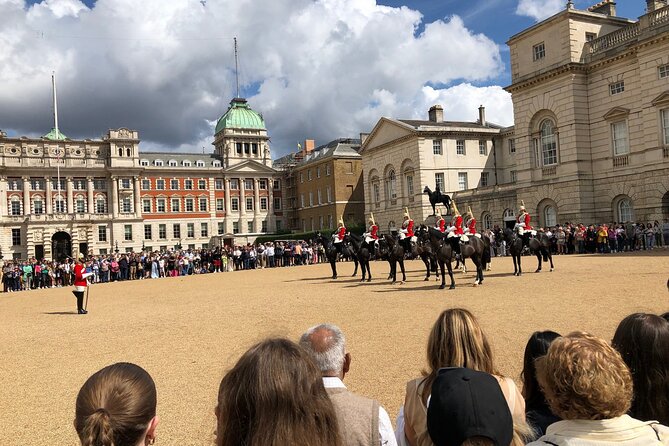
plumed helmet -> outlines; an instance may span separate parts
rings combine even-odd
[[[524,200],[521,200],[520,212],[521,211],[526,211],[525,204],[524,205]]]
[[[436,217],[438,217],[438,221],[442,216],[442,215],[439,208],[437,206],[435,213]]]
[[[373,213],[370,213],[369,222],[373,224],[375,224],[375,222],[374,218]]]
[[[409,218],[410,220],[410,217],[408,207],[405,207],[404,218]]]
[[[468,216],[473,217],[473,213],[471,207],[472,206],[468,206],[467,215],[470,215]]]
[[[338,222],[340,226],[345,226],[344,223],[343,219],[343,215],[341,216],[340,217],[339,222]]]
[[[453,212],[453,215],[460,215],[460,213],[457,207],[455,200],[452,200],[451,203],[451,208]]]

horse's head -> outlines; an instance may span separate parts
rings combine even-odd
[[[423,193],[431,194],[431,192],[432,192],[428,186],[425,186],[424,191],[423,189]]]

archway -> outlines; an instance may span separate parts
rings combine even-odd
[[[60,262],[64,261],[68,257],[72,258],[72,242],[70,234],[64,231],[60,231],[55,233],[52,237],[52,255],[53,259]]]

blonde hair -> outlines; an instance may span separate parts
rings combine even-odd
[[[546,355],[537,359],[537,378],[552,411],[561,418],[568,420],[600,420],[618,417],[626,413],[631,405],[633,387],[631,373],[618,352],[604,340],[583,332],[574,332],[554,340],[548,350]]]
[[[427,346],[427,359],[429,370],[424,371],[424,380],[423,401],[426,401],[439,368],[446,367],[462,367],[491,374],[498,375],[497,371],[494,366],[491,347],[477,320],[470,311],[460,308],[454,308],[443,311],[434,323],[429,336]]]
[[[77,397],[74,424],[82,446],[134,446],[145,434],[151,421],[156,415],[157,394],[154,381],[146,371],[137,365],[129,363],[118,363],[106,367],[89,377],[80,390]]]

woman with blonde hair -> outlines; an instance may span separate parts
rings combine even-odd
[[[411,446],[433,446],[427,428],[427,404],[433,384],[441,367],[463,367],[493,375],[498,381],[513,417],[519,424],[523,424],[525,419],[525,405],[522,395],[511,379],[502,377],[495,367],[489,343],[475,316],[467,309],[455,308],[442,311],[431,330],[427,345],[427,353],[428,369],[423,371],[423,377],[407,382],[405,403],[399,415],[397,430],[398,444],[407,444]]]
[[[220,384],[216,410],[217,422],[216,446],[342,446],[334,407],[325,390],[320,372],[308,354],[295,343],[286,339],[276,338],[263,341],[251,347],[225,376]]]
[[[156,414],[157,396],[154,381],[146,371],[137,365],[129,363],[118,363],[106,367],[95,373],[84,384],[77,395],[74,425],[82,446],[141,446],[154,444],[156,436],[155,432],[158,421]]]

